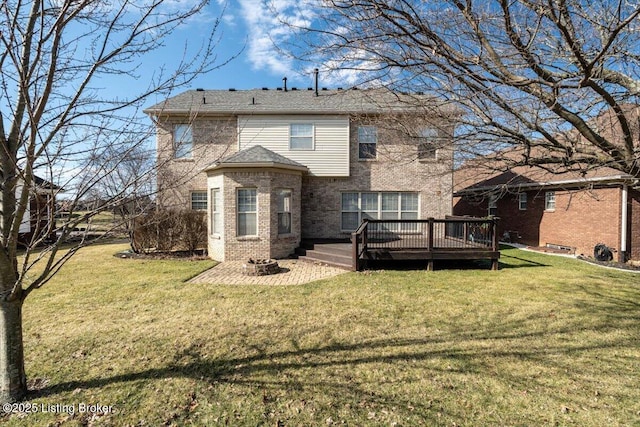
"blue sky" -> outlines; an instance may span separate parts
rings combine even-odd
[[[171,68],[170,52],[182,51],[186,40],[191,49],[198,47],[204,33],[210,30],[216,18],[222,15],[222,23],[216,35],[219,39],[216,49],[219,64],[239,53],[239,56],[226,65],[198,78],[189,88],[220,89],[248,89],[265,87],[274,88],[282,85],[282,78],[286,76],[290,87],[313,87],[312,65],[297,63],[279,52],[273,45],[273,41],[284,42],[291,40],[293,36],[291,30],[281,24],[263,0],[229,0],[226,6],[214,0],[207,6],[206,10],[187,25],[177,31],[167,43],[167,48],[148,58],[145,68],[166,66]],[[304,16],[313,16],[309,9],[305,9],[302,3],[288,0],[276,0],[273,4],[285,14],[287,19],[293,19],[300,24],[307,24],[309,19]],[[330,81],[324,80],[321,85],[331,87]],[[306,68],[308,74],[304,75],[299,71]],[[182,2],[174,0],[178,5]]]

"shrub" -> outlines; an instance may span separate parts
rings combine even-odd
[[[193,253],[197,250],[206,247],[207,230],[206,215],[203,211],[196,211],[188,210],[180,213],[179,218],[181,232],[179,237],[183,247],[191,253]]]
[[[206,216],[204,212],[188,210],[160,210],[138,217],[135,221],[131,248],[138,253],[142,252],[186,250],[193,254],[197,249],[206,248],[206,237],[207,233]]]

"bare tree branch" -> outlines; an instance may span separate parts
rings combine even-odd
[[[8,358],[0,357],[0,399],[4,402],[21,398],[26,391],[21,335],[13,332],[21,330],[21,307],[26,297],[53,277],[77,251],[93,241],[84,233],[72,241],[68,240],[80,224],[89,223],[99,212],[115,209],[135,197],[154,195],[155,157],[149,148],[154,125],[140,111],[143,103],[155,102],[155,96],[165,97],[177,89],[191,83],[195,77],[215,69],[232,58],[218,62],[215,52],[220,16],[209,22],[196,46],[185,45],[182,58],[172,55],[172,69],[142,70],[145,55],[163,48],[165,41],[191,23],[193,18],[204,11],[207,2],[203,0],[188,4],[157,0],[107,2],[100,0],[37,0],[30,2],[8,0],[0,3],[0,175],[0,347],[14,351]],[[78,215],[52,221],[39,221],[46,215],[52,215],[54,199],[64,193],[68,210],[78,212],[86,197],[100,192],[102,202],[93,205]],[[132,84],[126,95],[117,96],[104,83],[115,77],[121,85]]]
[[[394,90],[433,93],[445,102],[454,102],[464,113],[456,133],[456,149],[460,160],[482,156],[488,165],[495,160],[503,168],[526,164],[559,172],[563,169],[583,172],[596,168],[607,167],[640,179],[639,131],[637,122],[640,81],[640,32],[638,28],[639,5],[625,1],[543,0],[444,0],[425,2],[405,0],[323,0],[318,3],[312,24],[304,28],[291,26],[296,32],[295,43],[279,46],[295,57],[313,64],[326,64],[323,71],[328,74],[357,69],[362,84],[384,85]],[[515,150],[522,154],[504,159],[503,150]]]

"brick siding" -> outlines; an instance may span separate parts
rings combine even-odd
[[[545,191],[527,191],[527,210],[519,211],[518,194],[506,194],[497,201],[497,215],[500,219],[498,227],[500,237],[508,231],[513,242],[534,246],[544,246],[548,244],[557,244],[576,247],[576,254],[593,255],[594,246],[601,242],[616,250],[620,250],[621,204],[621,187],[584,190],[556,190],[556,206],[554,211],[545,211]],[[474,202],[466,196],[455,201],[454,214],[461,215],[486,216],[488,212],[488,197]],[[634,229],[638,231],[640,223],[640,214],[634,210],[630,222],[635,221]],[[631,257],[638,259],[638,249],[629,242],[627,247],[631,249]],[[636,198],[633,202],[640,212],[640,207],[637,197],[639,192],[632,192]]]
[[[172,135],[174,125],[185,122],[176,121],[160,122],[157,127],[158,175],[159,205],[165,208],[172,208],[181,209],[190,207],[190,195],[192,191],[205,191],[207,187],[207,177],[203,169],[217,161],[237,151],[237,124],[235,118],[209,118],[194,120],[192,126],[193,142],[193,159],[174,159]]]
[[[224,247],[224,260],[246,260],[250,258],[258,259],[281,258],[291,255],[300,242],[300,217],[294,213],[300,211],[300,205],[301,179],[299,174],[284,173],[270,170],[259,170],[248,172],[223,172],[224,233],[222,240]],[[257,236],[237,236],[236,196],[238,188],[257,188]],[[291,233],[284,236],[278,236],[277,209],[277,190],[282,188],[292,189],[292,223]]]
[[[358,155],[358,142],[357,130],[359,125],[367,125],[373,123],[370,119],[358,118],[352,120],[350,128],[350,178],[323,178],[308,176],[303,177],[303,223],[302,230],[304,238],[346,238],[351,234],[341,232],[341,192],[385,191],[400,192],[418,192],[420,201],[419,218],[440,217],[451,214],[452,186],[452,153],[450,147],[439,148],[437,160],[417,160],[417,143],[405,133],[396,129],[393,123],[378,128],[377,160],[359,160]]]
[[[450,146],[439,148],[437,160],[417,160],[417,140],[408,136],[394,122],[383,123],[379,120],[353,117],[350,124],[350,178],[331,178],[307,176],[297,177],[297,184],[290,180],[291,175],[266,171],[225,173],[223,185],[224,221],[224,237],[219,239],[210,238],[209,249],[211,256],[218,260],[244,259],[248,257],[271,258],[283,257],[293,252],[301,238],[346,238],[349,234],[340,232],[341,212],[341,192],[386,191],[419,193],[419,218],[440,217],[451,214],[453,156]],[[207,190],[207,177],[203,169],[216,161],[237,151],[237,126],[235,118],[200,118],[193,122],[193,159],[173,159],[172,138],[173,125],[179,121],[159,123],[157,137],[158,159],[161,166],[158,173],[159,205],[169,208],[184,208],[189,206],[191,191]],[[258,188],[258,221],[259,237],[240,240],[235,238],[236,226],[235,206],[236,188],[244,186]],[[275,188],[294,188],[292,212],[292,235],[277,239],[277,211],[274,207]],[[358,146],[357,127],[363,124],[376,124],[378,128],[377,160],[358,160]],[[440,130],[442,139],[452,140],[453,126]],[[261,215],[261,213],[272,211],[272,215]]]

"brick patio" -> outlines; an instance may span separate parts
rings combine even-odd
[[[242,269],[243,261],[233,261],[223,262],[193,278],[188,282],[193,283],[202,283],[232,285],[298,285],[336,276],[347,272],[346,270],[321,264],[301,261],[293,259],[278,260],[279,265],[284,271],[275,275],[257,276],[250,276],[242,274]]]

